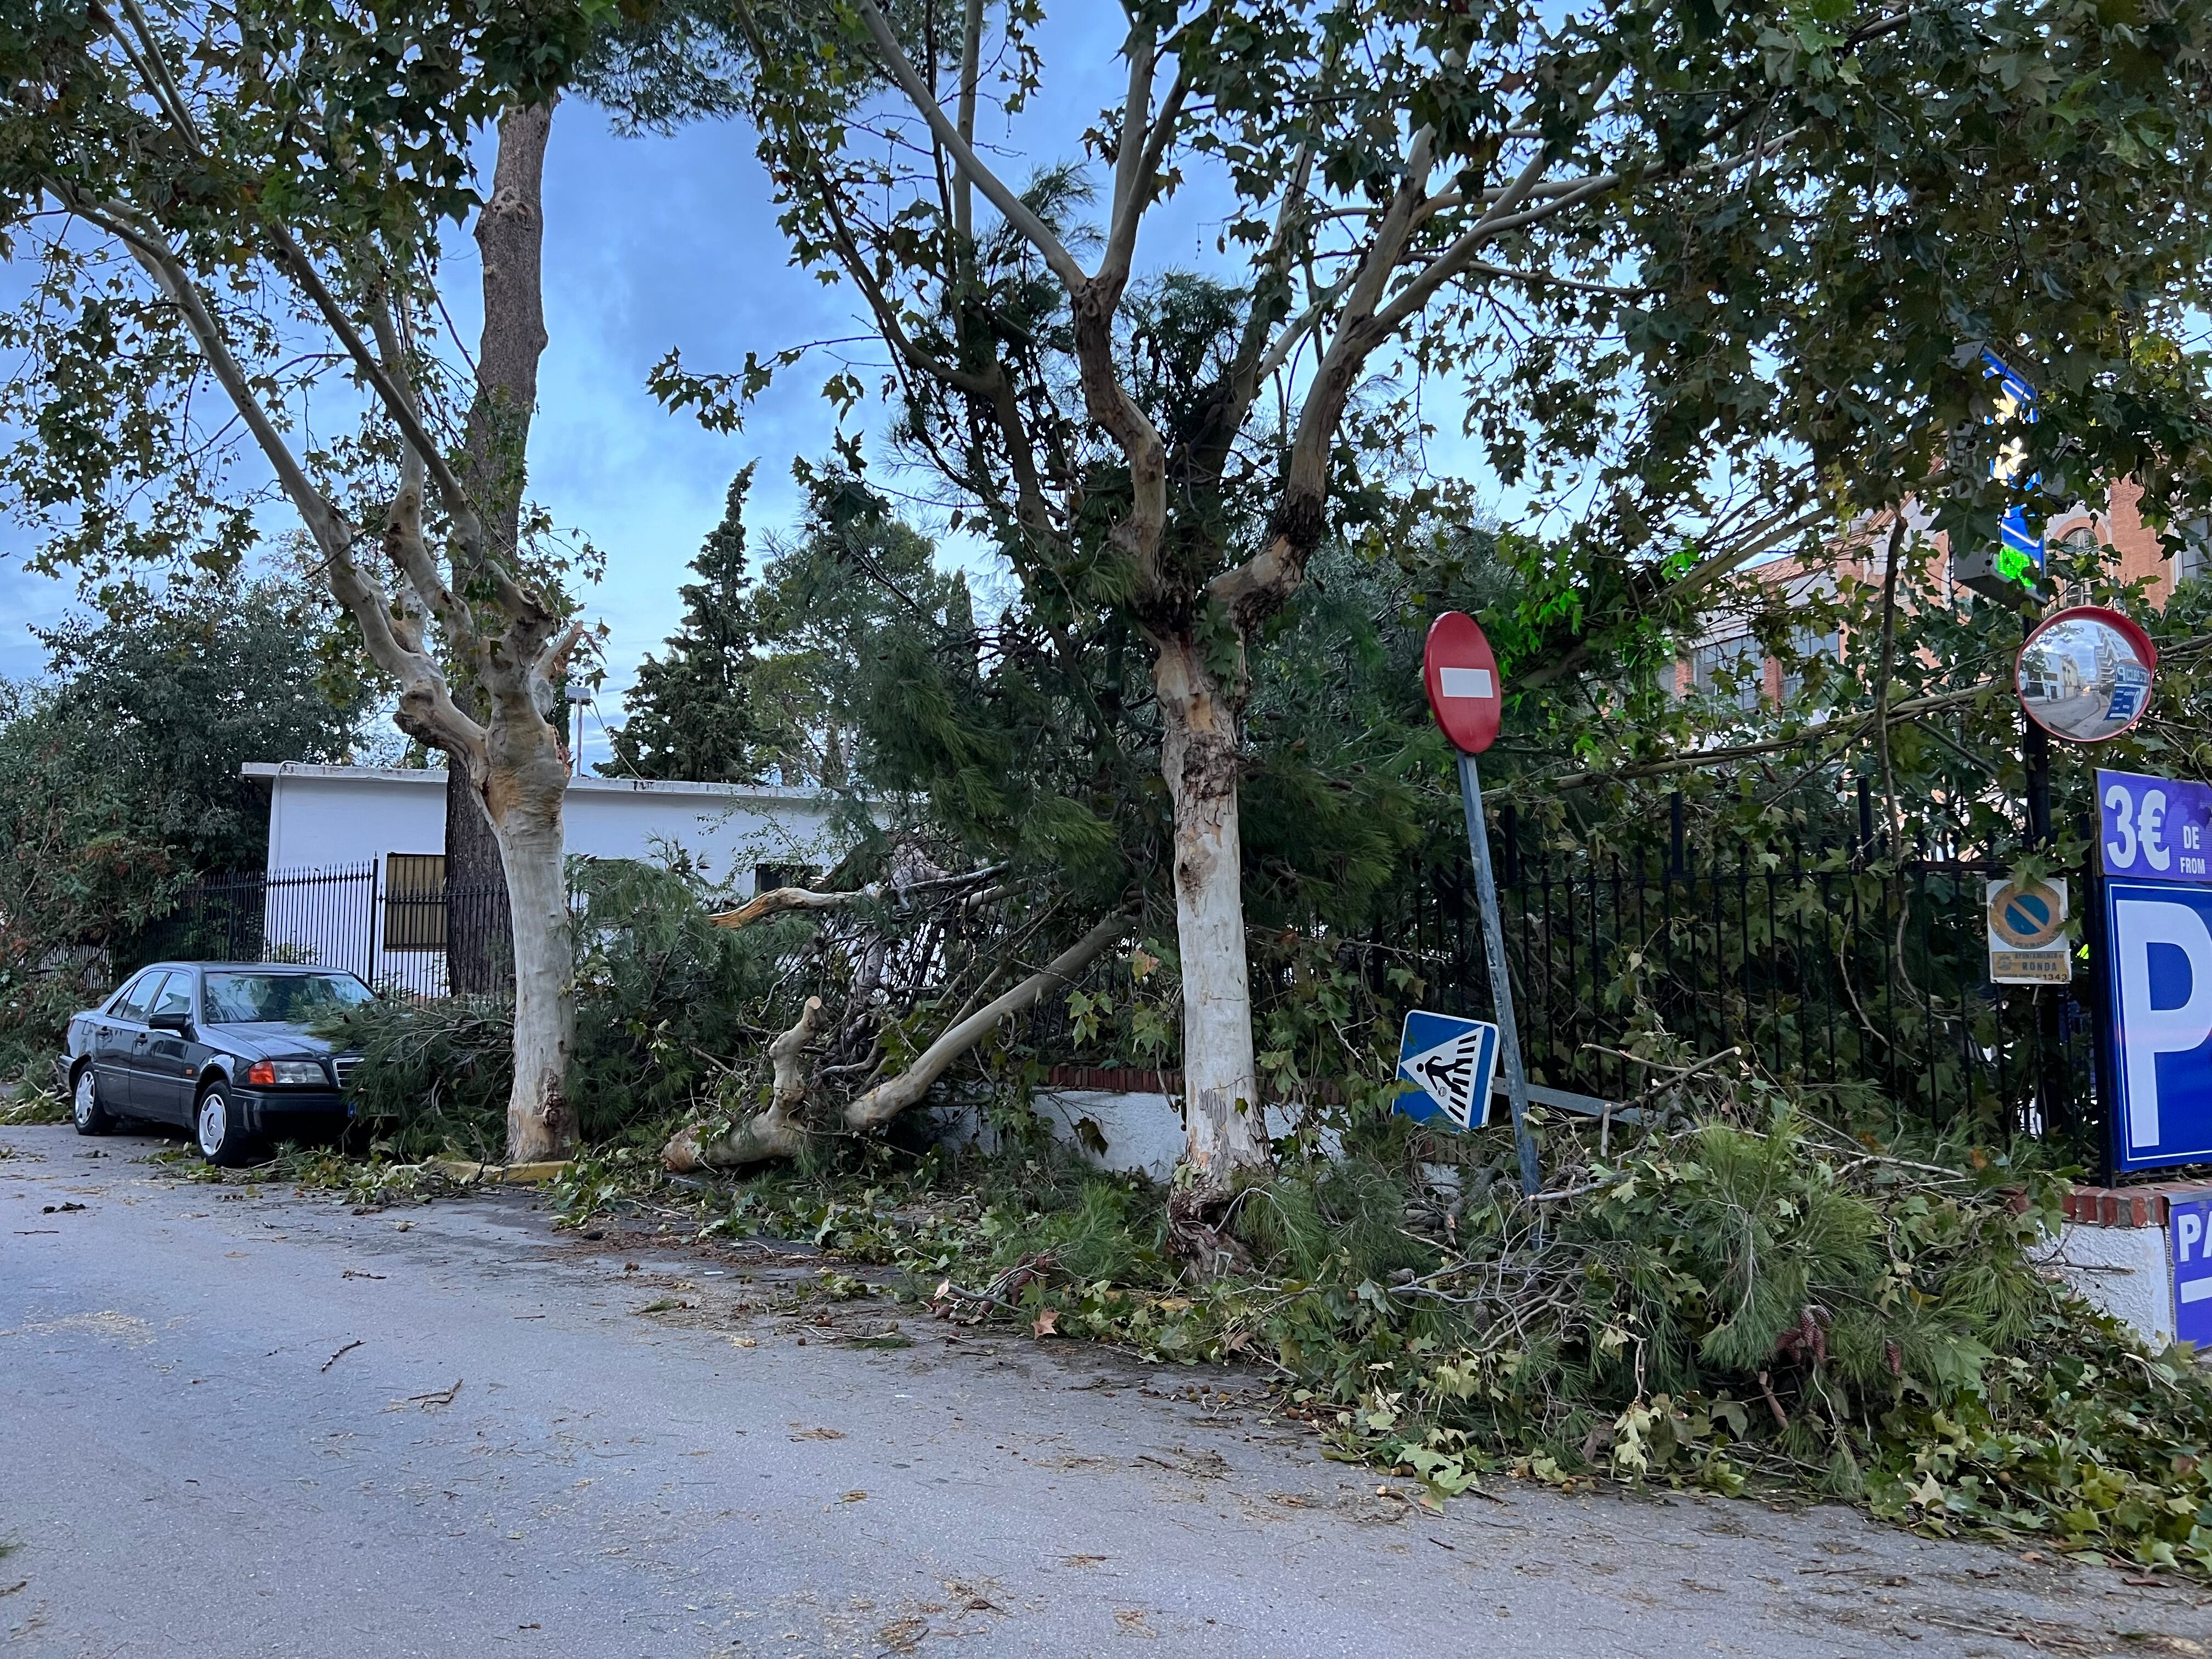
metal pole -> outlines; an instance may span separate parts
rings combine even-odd
[[[1527,1125],[1528,1086],[1517,1037],[1500,912],[1481,803],[1476,762],[1473,755],[1461,751],[1458,759],[1462,799],[1480,907],[1486,957],[1499,1036],[1500,1057],[1506,1073],[1511,1119],[1519,1158],[1522,1192],[1525,1197],[1536,1194],[1540,1184],[1536,1150]]]

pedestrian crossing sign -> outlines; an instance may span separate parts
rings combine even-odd
[[[1421,1121],[1442,1117],[1462,1128],[1483,1127],[1488,1115],[1498,1054],[1498,1030],[1494,1024],[1415,1010],[1407,1014],[1397,1076],[1404,1085],[1395,1109]]]

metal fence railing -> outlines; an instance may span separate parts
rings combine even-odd
[[[143,930],[123,953],[135,959],[263,960],[312,963],[353,972],[380,988],[433,997],[461,990],[499,994],[512,984],[512,925],[503,886],[419,880],[404,868],[395,872],[371,863],[330,869],[229,874],[207,877],[183,889],[169,914]],[[118,973],[135,964],[118,960]]]
[[[1838,844],[1747,839],[1704,845],[1677,833],[1646,847],[1525,849],[1509,817],[1495,836],[1495,861],[1521,1039],[1533,1082],[1612,1101],[1631,1098],[1655,1075],[1634,1056],[1698,1060],[1732,1047],[1771,1077],[1840,1110],[1879,1101],[1936,1121],[1983,1121],[1994,1133],[2057,1134],[2093,1153],[2095,1119],[2090,1015],[2069,987],[1994,987],[1987,979],[1984,884],[2006,870],[2001,860],[1958,856],[1890,857],[1870,832]],[[207,878],[184,890],[173,913],[134,941],[134,958],[282,959],[341,967],[383,988],[428,996],[511,986],[511,927],[504,889],[427,880],[428,872],[376,866]],[[1482,1017],[1493,1007],[1470,872],[1464,855],[1410,870],[1359,938],[1314,928],[1312,939],[1372,986],[1376,1013],[1403,1001],[1409,969],[1423,1007]],[[1163,981],[1134,984],[1130,961],[1115,952],[1075,988],[1091,1006],[1049,996],[1026,1017],[1026,1040],[1045,1062],[1173,1072],[1181,1062],[1175,994]],[[1261,1005],[1282,990],[1255,966],[1255,996]],[[1156,1006],[1140,1042],[1136,1007],[1148,997]],[[2086,878],[2076,889],[2079,910],[2092,903]]]
[[[1946,852],[1893,859],[1872,833],[1839,843],[1738,839],[1714,846],[1678,834],[1644,847],[1525,849],[1508,816],[1493,836],[1494,861],[1521,1043],[1532,1082],[1608,1101],[1629,1100],[1662,1074],[1641,1060],[1693,1064],[1728,1049],[1821,1109],[1883,1105],[1938,1123],[1974,1122],[1998,1140],[2017,1133],[2057,1136],[2085,1158],[2097,1155],[2093,1026],[2083,986],[1996,986],[1988,980],[1984,884],[2008,872],[2003,861]],[[1471,872],[1464,854],[1411,870],[1358,937],[1314,927],[1311,936],[1373,989],[1376,1018],[1411,1000],[1436,1011],[1487,1018],[1494,1008]],[[1065,998],[1046,999],[1029,1017],[1029,1036],[1048,1063],[1174,1072],[1181,1063],[1171,987],[1133,985],[1127,963],[1106,959],[1080,982],[1080,1019]],[[1133,1007],[1149,991],[1163,1004],[1167,1045],[1133,1042]],[[1265,1024],[1269,997],[1295,989],[1273,984],[1255,959],[1255,1023]],[[2088,908],[2091,888],[2077,878],[2075,908]]]
[[[1522,1046],[1534,1081],[1617,1101],[1641,1090],[1656,1074],[1630,1056],[1663,1043],[1680,1060],[1698,1060],[1732,1047],[1770,1076],[1844,1106],[1878,1099],[1936,1121],[1981,1118],[1996,1132],[2085,1137],[2092,1126],[2092,1044],[2089,1015],[2063,986],[1997,986],[1988,982],[1984,883],[2006,871],[1996,860],[1914,857],[1892,861],[1878,846],[1743,842],[1724,847],[1680,847],[1504,860],[1500,900]],[[1480,1013],[1492,1006],[1471,883],[1462,864],[1434,871],[1406,904],[1405,936],[1445,1012]]]

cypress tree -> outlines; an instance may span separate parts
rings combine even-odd
[[[646,658],[626,701],[626,724],[611,736],[614,758],[607,771],[649,778],[737,782],[756,781],[755,746],[759,732],[750,688],[757,635],[747,590],[746,532],[743,514],[754,470],[749,464],[731,481],[724,515],[690,564],[699,580],[680,588],[685,608],[681,627],[666,640],[664,656]]]

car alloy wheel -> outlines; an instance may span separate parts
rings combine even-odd
[[[114,1126],[114,1120],[99,1100],[96,1079],[92,1067],[88,1065],[79,1073],[74,1087],[72,1116],[75,1130],[81,1135],[92,1136],[107,1133]]]
[[[196,1139],[200,1151],[209,1163],[222,1167],[243,1163],[246,1139],[221,1086],[210,1089],[200,1097],[195,1117]]]

